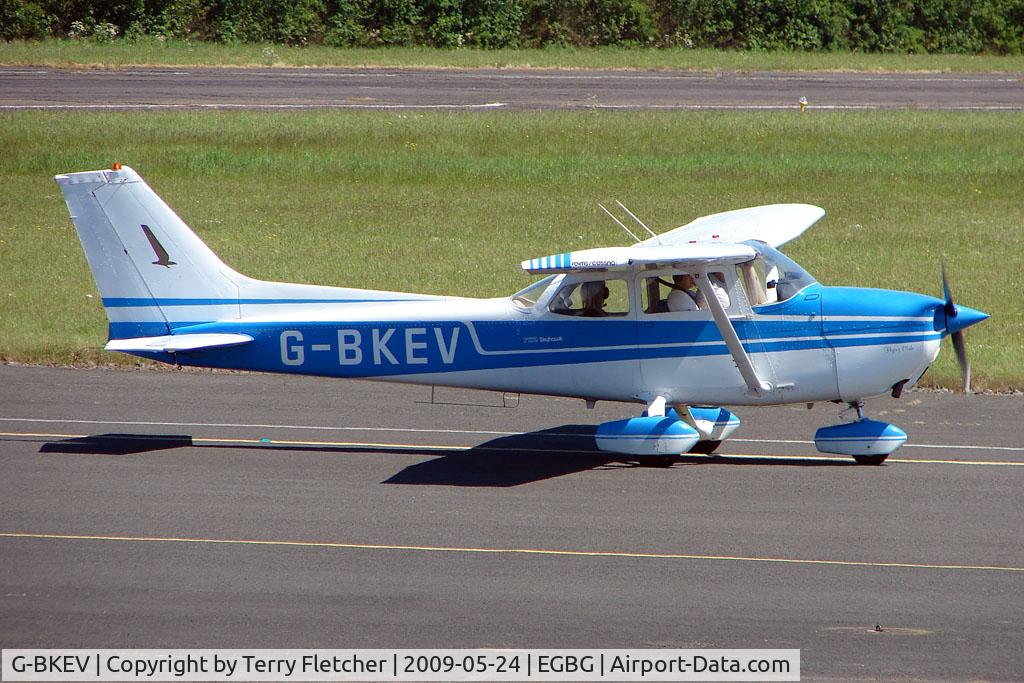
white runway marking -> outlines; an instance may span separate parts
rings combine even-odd
[[[843,84],[861,82],[865,83],[886,82],[933,83],[931,82],[948,83],[1017,83],[1021,79],[1013,77],[1000,77],[996,78],[976,77],[909,76],[901,74],[870,76],[852,76],[815,73],[778,75],[773,74],[757,75],[745,75],[730,71],[714,72],[697,72],[678,74],[649,74],[622,71],[608,73],[583,75],[570,72],[553,74],[517,73],[502,74],[488,73],[469,73],[465,74],[483,78],[529,80],[641,80],[696,81],[700,80],[717,81],[724,80],[747,81],[834,83],[840,80]]]
[[[563,454],[570,453],[598,455],[598,451],[591,449],[569,449],[563,448],[512,446],[497,446],[473,444],[458,445],[373,442],[287,440],[262,438],[201,437],[191,437],[189,446],[200,447],[204,445],[233,446],[249,448],[263,448],[286,447],[376,450],[409,451],[419,455],[425,452],[467,452],[475,450],[519,453],[528,452],[551,454]],[[854,466],[853,461],[845,456],[717,453],[711,455],[682,454],[680,458],[698,458],[705,461],[726,463],[732,460],[772,461],[789,462],[797,461],[830,462]],[[998,461],[889,458],[889,463],[971,466],[1024,467],[1024,461]],[[90,435],[80,434],[28,433],[18,432],[0,432],[0,437],[8,437],[34,439],[90,439]],[[113,435],[108,440],[144,441],[148,438],[161,439],[144,435]]]
[[[790,110],[798,109],[798,104],[662,104],[639,105],[621,104],[587,104],[582,102],[577,105],[584,108],[615,110]],[[807,105],[806,109],[829,110],[854,110],[858,111],[907,109],[912,110],[983,111],[1017,111],[1024,109],[1024,105],[920,105],[912,103],[888,103],[882,104]]]
[[[426,77],[435,76],[465,78],[478,78],[490,80],[564,80],[603,81],[611,79],[630,80],[654,80],[658,81],[673,80],[693,81],[710,80],[721,80],[723,75],[709,73],[677,74],[647,74],[626,71],[600,74],[585,74],[577,72],[545,73],[518,72],[512,73],[498,73],[487,71],[488,67],[467,69],[459,68],[412,69],[402,72],[374,72],[370,66],[370,70],[361,72],[274,72],[246,72],[247,76],[314,78],[391,78],[404,77],[414,74]]]
[[[212,103],[138,104],[66,104],[54,105],[50,104],[28,105],[0,105],[0,110],[116,110],[199,109],[374,109],[388,110],[393,109],[435,109],[439,110],[478,109],[489,109],[505,107],[508,103],[492,102],[480,104],[380,104],[358,103],[276,104]]]
[[[360,103],[269,103],[261,104],[227,103],[85,104],[40,104],[0,105],[0,111],[49,110],[98,110],[102,111],[135,110],[143,111],[204,109],[209,110],[299,110],[328,109],[394,110],[485,110],[509,107],[513,103],[491,102],[479,104],[382,104]],[[703,110],[740,111],[769,111],[792,110],[799,108],[797,104],[727,104],[705,103],[655,104],[604,104],[580,101],[557,104],[553,108],[636,111],[642,110],[667,111],[699,111]],[[1021,111],[1024,105],[999,104],[985,105],[921,105],[910,103],[887,103],[882,104],[808,105],[805,109],[864,111],[907,109],[925,111],[935,110],[956,111]]]
[[[412,428],[392,427],[292,425],[286,424],[184,422],[160,421],[129,421],[74,419],[32,418],[0,417],[0,422],[52,424],[75,424],[121,426],[196,427],[326,431],[349,432],[375,432],[476,435],[481,436],[521,436],[531,432],[511,431]],[[1024,447],[983,445],[931,444],[907,443],[901,449],[916,448],[931,449],[1024,452]],[[814,445],[813,440],[762,439],[737,438],[727,440],[731,443],[780,444]],[[552,436],[585,436],[590,434],[563,433]]]
[[[222,67],[198,67],[192,71],[168,71],[149,69],[142,70],[128,69],[127,73],[134,75],[159,76],[187,76],[209,72],[237,69],[249,76],[263,77],[316,78],[391,78],[407,76],[411,73],[426,76],[434,76],[504,80],[560,80],[593,81],[623,80],[634,81],[714,81],[722,80],[778,82],[843,83],[1003,83],[1012,84],[1021,82],[1020,77],[989,74],[959,75],[891,73],[855,75],[848,72],[824,70],[802,72],[749,74],[733,70],[699,70],[674,73],[653,73],[640,69],[623,69],[587,74],[588,69],[554,69],[520,70],[497,67],[469,67],[441,66],[426,68],[414,67],[399,71],[394,67],[357,67],[335,66],[311,67],[286,67],[256,70],[246,67]],[[61,69],[2,69],[0,75],[71,73]],[[127,72],[91,69],[84,72],[88,76],[119,76]],[[74,76],[81,77],[83,72],[74,72]],[[343,69],[362,69],[349,71]]]
[[[900,448],[948,449],[963,450],[993,450],[1013,452],[1024,452],[1024,447],[996,446],[964,445],[942,444],[929,444],[907,443]],[[730,438],[728,442],[763,443],[790,444],[799,444],[814,445],[814,440],[798,440]]]
[[[839,78],[843,83],[858,82],[899,82],[922,83],[930,82],[1003,83],[1017,83],[1021,79],[1013,77],[999,77],[995,78],[983,77],[977,77],[909,76],[901,74],[893,74],[891,75],[865,76],[848,76]],[[807,75],[760,75],[737,76],[737,80],[768,81],[808,81],[824,83],[836,82],[837,78],[808,73]]]
[[[524,432],[444,429],[432,429],[377,427],[354,427],[271,424],[237,423],[164,422],[158,421],[118,421],[71,419],[17,418],[0,418],[0,422],[18,422],[56,424],[87,424],[121,426],[153,426],[241,428],[272,429],[323,431],[351,431],[431,433],[507,436],[520,435]]]

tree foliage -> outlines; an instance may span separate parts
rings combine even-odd
[[[50,36],[104,39],[150,35],[231,42],[261,42],[347,46],[421,45],[443,47],[538,47],[548,45],[653,45],[758,50],[849,50],[869,52],[927,52],[1021,54],[1024,49],[1024,0],[0,0],[0,39],[38,39]]]

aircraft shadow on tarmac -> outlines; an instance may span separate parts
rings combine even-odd
[[[41,453],[93,455],[135,455],[185,447],[220,449],[247,449],[333,453],[366,452],[416,454],[435,457],[408,466],[384,481],[385,484],[485,487],[510,487],[591,470],[636,468],[643,465],[636,457],[597,451],[594,437],[595,425],[564,425],[544,430],[500,437],[475,446],[453,451],[430,447],[414,448],[381,444],[352,446],[288,444],[196,444],[191,435],[162,435],[109,433],[44,442],[40,448]],[[664,462],[662,466],[754,465],[769,466],[830,467],[856,466],[853,461],[796,457],[771,457],[686,454]]]
[[[592,425],[566,425],[528,433],[500,437],[470,448],[409,466],[386,480],[386,484],[498,487],[513,486],[600,468],[635,466],[625,456],[597,451],[594,439],[596,428]]]
[[[409,466],[385,481],[389,484],[499,487],[514,486],[589,470],[631,468],[642,466],[636,457],[597,451],[594,437],[595,425],[565,425],[555,428],[497,438],[477,446]],[[714,455],[683,455],[671,460],[670,466],[695,465],[755,465],[816,467],[827,466],[856,466],[855,462],[806,458],[754,457],[746,456],[742,458]]]
[[[192,436],[186,435],[151,435],[129,434],[100,434],[47,442],[42,445],[39,452],[44,453],[78,454],[89,455],[132,455],[154,451],[193,446]]]

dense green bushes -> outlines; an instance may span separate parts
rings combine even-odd
[[[534,47],[548,45],[634,45],[708,47],[738,49],[852,50],[870,52],[1024,53],[1024,0],[0,0],[0,39],[32,39],[50,36],[103,40],[149,35],[231,42],[319,43],[335,46],[423,45],[443,47]]]

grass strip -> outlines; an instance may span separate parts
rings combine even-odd
[[[718,70],[760,71],[767,70],[798,71],[831,70],[881,72],[1024,72],[1024,56],[933,54],[929,55],[838,52],[736,51],[676,48],[576,48],[506,49],[366,48],[299,47],[271,44],[226,44],[145,37],[104,43],[81,39],[51,39],[40,41],[0,41],[0,64],[21,65],[118,67],[155,65],[172,66],[247,66],[348,67],[361,66],[394,67],[627,69]]]
[[[941,296],[939,266],[944,258],[958,302],[992,313],[992,319],[967,332],[977,389],[1024,388],[1024,208],[1019,199],[1024,180],[1024,114],[925,112],[706,112],[398,113],[324,111],[277,113],[218,112],[86,113],[22,112],[0,114],[0,176],[0,358],[37,363],[109,362],[118,355],[98,352],[105,340],[105,317],[53,174],[107,167],[116,160],[132,165],[228,264],[249,275],[269,279],[474,296],[508,295],[530,281],[517,265],[524,258],[629,241],[596,207],[619,198],[650,225],[663,230],[716,211],[775,202],[807,202],[825,207],[827,217],[785,250],[823,282],[919,291]],[[949,349],[925,378],[928,385],[956,387],[960,380]]]

